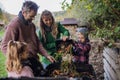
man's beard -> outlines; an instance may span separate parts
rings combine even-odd
[[[26,21],[28,21],[30,23],[33,21],[31,19]]]

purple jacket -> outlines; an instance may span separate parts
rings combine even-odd
[[[89,52],[91,48],[91,44],[90,46],[89,42],[82,43],[80,42],[75,42],[73,48],[73,52],[74,56],[73,61],[76,62],[84,63],[88,64],[89,62]]]

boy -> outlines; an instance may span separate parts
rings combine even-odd
[[[91,46],[89,42],[88,36],[88,32],[87,28],[77,28],[76,32],[77,34],[77,38],[78,40],[77,41],[73,43],[73,56],[74,54],[73,58],[73,62],[75,62],[87,64],[89,63],[89,52],[91,48]]]

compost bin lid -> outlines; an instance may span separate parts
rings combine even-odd
[[[64,20],[59,22],[64,25],[70,25],[70,24],[74,25],[78,25],[78,21],[74,18],[64,18]]]

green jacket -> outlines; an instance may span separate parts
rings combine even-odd
[[[56,51],[56,46],[55,41],[56,41],[54,37],[52,36],[51,32],[47,32],[46,35],[46,42],[43,41],[45,41],[42,36],[40,30],[37,30],[37,34],[39,39],[42,43],[45,49],[47,50],[48,54],[49,54],[54,57],[55,57]],[[58,27],[57,25],[58,29],[57,27],[58,30],[57,39],[60,39],[61,35],[61,34],[67,36],[69,36],[69,31],[63,27],[60,23],[57,23]],[[51,64],[50,63],[46,58],[42,56],[41,59],[42,62],[47,64]]]

